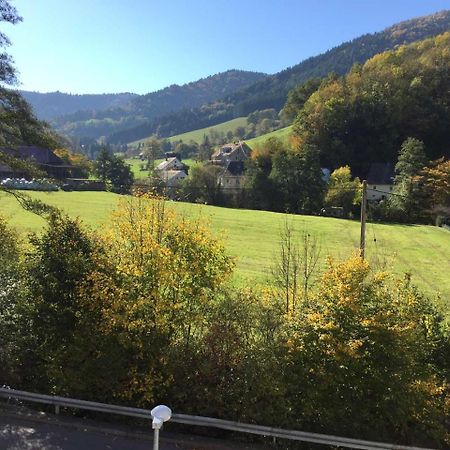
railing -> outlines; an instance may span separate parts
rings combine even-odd
[[[181,414],[173,414],[171,420],[173,422],[197,426],[218,428],[238,432],[254,434],[269,437],[300,441],[340,447],[371,450],[376,449],[407,450],[431,450],[420,447],[402,446],[393,444],[340,437],[336,436],[313,433],[262,426],[206,417]],[[150,410],[81,400],[56,396],[52,396],[5,388],[0,388],[0,397],[7,398],[13,398],[35,403],[55,405],[55,413],[59,413],[60,407],[64,407],[143,418],[151,420]]]

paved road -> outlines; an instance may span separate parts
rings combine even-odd
[[[41,423],[23,418],[14,418],[6,416],[0,416],[0,449],[3,450],[152,450],[152,440],[136,439],[110,435],[95,431],[85,431],[81,429],[50,423]],[[160,450],[179,450],[185,447],[175,443],[164,443],[164,439],[161,434],[160,445]]]

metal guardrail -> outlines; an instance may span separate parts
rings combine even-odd
[[[200,416],[180,414],[173,414],[171,421],[178,423],[206,427],[212,427],[221,429],[270,437],[314,443],[348,448],[372,450],[379,449],[402,450],[432,450],[419,447],[403,446],[387,443],[369,441],[322,434],[283,429],[237,422]],[[13,398],[35,403],[54,405],[57,413],[60,407],[64,407],[136,417],[151,420],[150,410],[81,400],[57,396],[44,395],[6,388],[0,388],[0,397],[7,398]]]

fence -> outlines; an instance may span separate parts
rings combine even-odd
[[[339,447],[370,450],[375,449],[408,450],[431,450],[422,448],[361,440],[328,435],[269,427],[206,417],[181,414],[172,414],[171,422],[204,427],[210,427],[244,433],[248,433],[263,436],[321,444]],[[61,407],[65,407],[134,417],[152,420],[150,410],[100,403],[56,396],[52,396],[5,388],[0,388],[0,397],[7,398],[13,398],[29,402],[54,405],[56,414]]]

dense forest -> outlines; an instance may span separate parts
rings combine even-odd
[[[213,125],[237,117],[245,116],[256,110],[271,108],[278,110],[282,108],[286,101],[289,91],[297,85],[303,83],[312,78],[322,78],[331,73],[342,75],[348,72],[354,64],[363,63],[368,59],[379,53],[396,47],[439,34],[450,29],[450,11],[444,11],[433,15],[414,19],[399,23],[381,32],[365,35],[334,48],[322,54],[308,59],[297,65],[265,78],[240,91],[225,97],[220,101],[194,109],[187,109],[177,113],[155,118],[134,128],[114,133],[110,137],[111,142],[120,143],[128,142],[143,138],[152,134],[158,134],[164,137],[181,133],[188,131]]]
[[[312,146],[318,149],[322,166],[332,169],[348,164],[356,175],[366,175],[369,164],[376,162],[395,162],[402,142],[410,136],[423,141],[427,157],[431,159],[449,155],[450,131],[448,127],[450,120],[450,32],[377,55],[361,66],[356,64],[345,77],[330,79],[325,83],[307,100],[294,123],[294,134],[297,138],[299,147]]]

